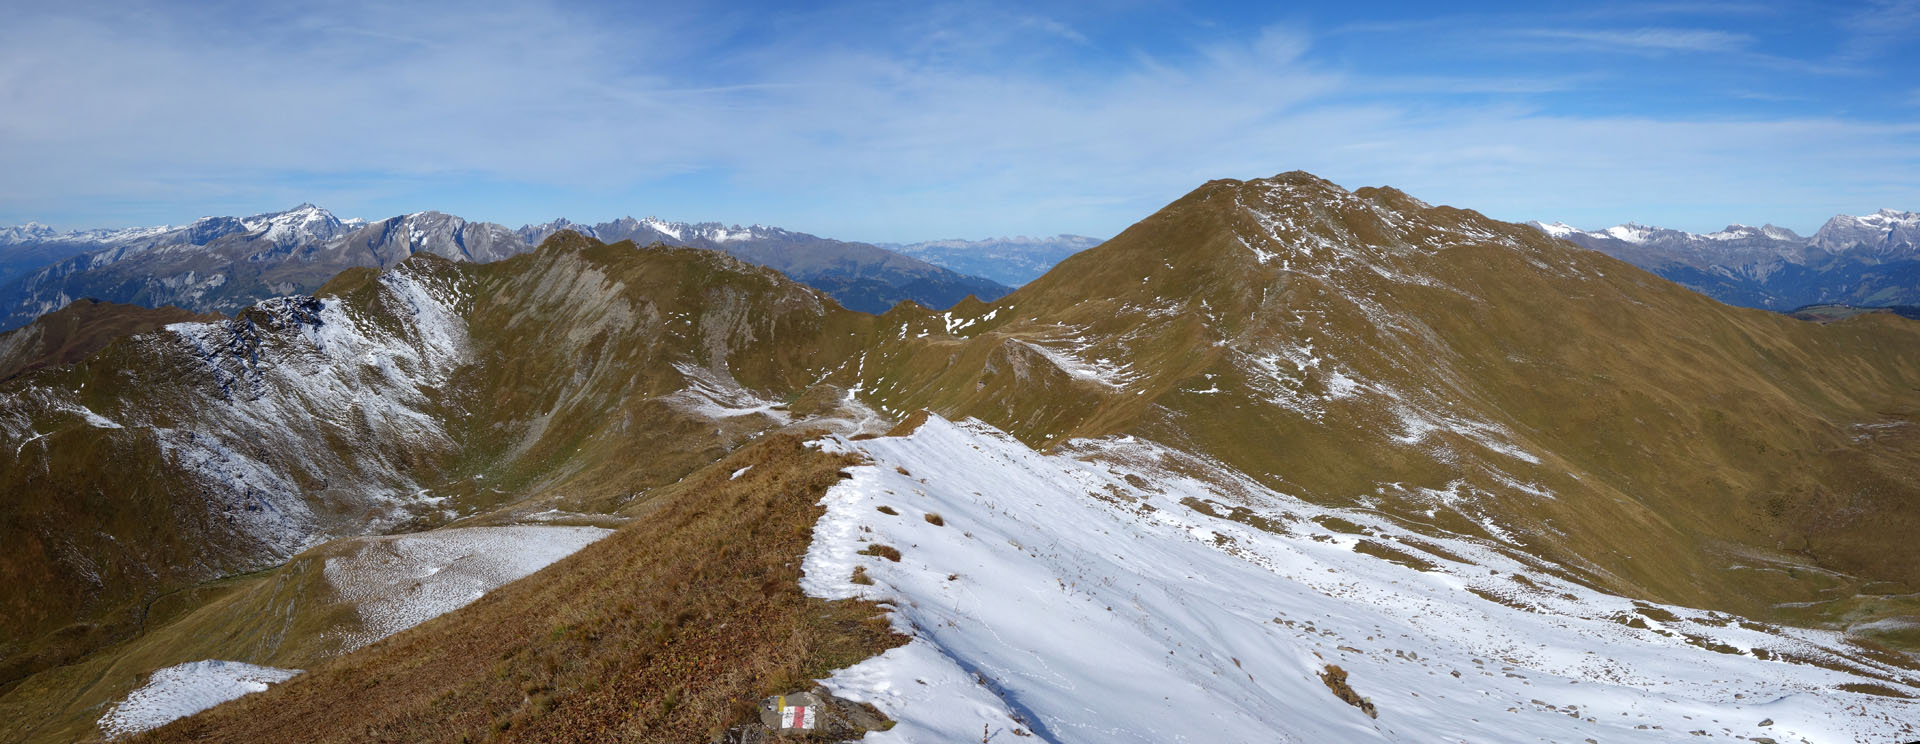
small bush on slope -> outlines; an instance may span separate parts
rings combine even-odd
[[[778,434],[656,495],[659,506],[650,515],[532,577],[502,588],[465,608],[328,663],[286,684],[169,725],[136,740],[145,742],[338,741],[699,741],[751,716],[753,703],[899,644],[874,604],[854,601],[828,602],[803,596],[796,584],[821,497],[852,459],[806,448],[798,436]],[[745,465],[755,466],[735,481],[727,476]]]

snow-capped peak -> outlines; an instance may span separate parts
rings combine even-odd
[[[329,239],[346,232],[348,226],[327,210],[310,203],[304,203],[283,212],[258,214],[242,220],[249,232],[259,232],[262,239],[281,244]]]
[[[705,240],[718,243],[734,242],[762,237],[776,230],[757,224],[745,227],[714,222],[693,223],[672,222],[651,216],[639,221],[639,225],[666,236],[675,242],[688,242],[696,240]]]
[[[1813,237],[1812,244],[1831,252],[1835,252],[1863,249],[1878,253],[1892,254],[1912,251],[1920,239],[1920,213],[1883,208],[1871,214],[1858,216],[1841,214],[1829,220]]]
[[[1573,234],[1585,232],[1563,222],[1557,222],[1547,223],[1535,221],[1530,224],[1536,228],[1556,238],[1563,238]]]
[[[1920,213],[1883,208],[1866,215],[1838,215],[1831,219],[1827,225],[1846,224],[1881,229],[1890,229],[1903,226],[1920,225]]]
[[[682,240],[682,224],[672,223],[650,216],[640,222],[643,226],[668,236],[675,240]]]
[[[1644,244],[1649,238],[1654,229],[1632,222],[1607,228],[1602,232],[1605,236],[1635,244]]]
[[[1920,224],[1920,213],[1909,211],[1899,211],[1886,208],[1882,208],[1873,214],[1858,218],[1863,222],[1871,224],[1901,225]]]
[[[31,221],[21,225],[6,227],[0,227],[0,244],[12,244],[33,241],[43,241],[54,237],[58,234],[51,228],[41,223]]]
[[[1687,237],[1696,237],[1701,239],[1721,241],[1761,239],[1769,239],[1779,241],[1803,241],[1802,237],[1788,229],[1775,226],[1770,224],[1758,227],[1735,223],[1717,232]]]

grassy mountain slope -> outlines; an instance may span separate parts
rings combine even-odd
[[[1412,525],[1498,541],[1607,590],[1690,605],[1844,623],[1914,611],[1904,596],[1920,584],[1920,565],[1886,549],[1920,519],[1920,444],[1909,432],[1920,397],[1920,328],[1899,318],[1871,316],[1823,327],[1768,313],[1725,306],[1611,259],[1469,211],[1425,205],[1392,189],[1346,190],[1298,172],[1256,181],[1211,182],[1099,247],[1080,254],[996,305],[887,316],[901,331],[882,359],[867,361],[859,382],[884,411],[927,406],[950,416],[978,416],[1038,446],[1071,437],[1131,432],[1214,457],[1274,488],[1328,504],[1366,506]]]
[[[606,512],[652,487],[671,482],[787,418],[768,401],[798,395],[869,337],[873,318],[849,312],[782,276],[710,251],[597,243],[568,234],[550,240],[541,251],[496,264],[460,264],[422,255],[389,272],[349,271],[328,284],[320,297],[265,302],[229,321],[122,339],[80,365],[26,375],[6,385],[0,475],[9,496],[0,506],[9,551],[1,563],[5,683],[135,632],[149,598],[202,581],[277,564],[318,538],[435,526],[507,504]]]
[[[27,326],[0,334],[0,381],[29,370],[72,363],[88,357],[119,337],[156,330],[169,323],[216,320],[217,316],[198,314],[175,307],[150,308],[80,299],[59,310],[40,317]]]
[[[797,435],[769,437],[650,499],[647,517],[527,580],[492,593],[476,604],[348,656],[327,661],[291,683],[160,729],[134,741],[475,741],[497,738],[521,741],[576,741],[593,738],[667,742],[706,741],[732,725],[752,720],[752,704],[763,696],[792,691],[821,676],[897,644],[871,602],[813,600],[798,590],[799,562],[821,509],[816,502],[852,459],[805,447]],[[342,710],[353,710],[351,724],[340,721]]]

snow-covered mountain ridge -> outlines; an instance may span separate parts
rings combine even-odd
[[[91,243],[104,245],[181,243],[202,245],[229,234],[254,234],[271,242],[280,243],[329,239],[365,225],[366,221],[358,218],[340,219],[327,210],[308,202],[284,211],[264,213],[243,217],[207,216],[184,226],[167,225],[79,230],[59,232],[35,222],[0,228],[0,247],[33,242]]]
[[[1727,302],[1782,311],[1817,303],[1880,305],[1910,304],[1920,300],[1920,213],[1883,209],[1865,216],[1839,215],[1828,220],[1814,235],[1804,237],[1788,229],[1770,225],[1757,227],[1735,224],[1716,232],[1700,234],[1630,223],[1588,232],[1561,222],[1529,224],[1547,234],[1620,258]]]
[[[530,243],[536,243],[559,230],[572,230],[586,236],[608,241],[633,240],[638,243],[659,242],[679,244],[702,240],[720,243],[781,238],[801,235],[779,228],[756,224],[743,227],[713,222],[692,223],[672,221],[650,216],[639,220],[629,216],[596,225],[576,223],[564,218],[541,224],[523,226],[517,232]]]
[[[161,226],[57,233],[37,223],[0,229],[0,250],[18,261],[0,260],[0,277],[18,277],[0,285],[0,329],[16,327],[82,297],[153,307],[173,305],[200,312],[230,313],[267,297],[313,291],[330,277],[348,267],[389,267],[416,253],[429,253],[460,261],[491,262],[528,252],[559,231],[568,230],[600,240],[710,248],[776,269],[828,292],[848,307],[878,314],[905,300],[943,309],[970,295],[990,300],[1004,295],[1009,288],[980,277],[966,275],[867,244],[836,241],[774,227],[673,222],[654,217],[585,225],[563,219],[516,229],[435,211],[422,211],[375,221],[340,219],[316,205],[304,204],[289,210],[246,217],[205,217],[183,227]]]

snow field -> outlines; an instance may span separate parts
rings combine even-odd
[[[1466,742],[1701,741],[1767,738],[1780,742],[1906,741],[1920,712],[1915,702],[1837,689],[1899,673],[1847,661],[1856,673],[1762,658],[1756,648],[1821,656],[1841,643],[1834,633],[1766,628],[1711,613],[1631,602],[1556,579],[1474,540],[1419,536],[1467,562],[1433,559],[1434,571],[1421,571],[1355,552],[1361,538],[1319,528],[1310,518],[1332,514],[1374,530],[1376,543],[1409,534],[1368,515],[1320,508],[1218,472],[1202,482],[1159,465],[1171,452],[1134,439],[1081,443],[1069,454],[1041,455],[979,422],[956,424],[934,417],[907,438],[822,442],[823,448],[860,451],[874,462],[829,492],[805,565],[804,589],[827,598],[862,597],[891,604],[893,623],[913,641],[826,679],[836,694],[872,703],[900,723],[872,741],[1015,741],[1020,731],[1051,742],[1305,742],[1338,741]],[[1328,663],[1344,668],[1354,689],[1377,704],[1377,720],[1335,698],[1318,676]],[[1187,498],[1246,506],[1281,529],[1269,531],[1206,515],[1180,503]],[[896,547],[900,562],[859,554],[870,542]],[[1637,605],[1672,613],[1665,623],[1633,613]],[[854,566],[864,566],[871,586],[850,582]],[[942,514],[944,527],[921,518],[928,511]],[[1641,616],[1645,629],[1622,624]]]

